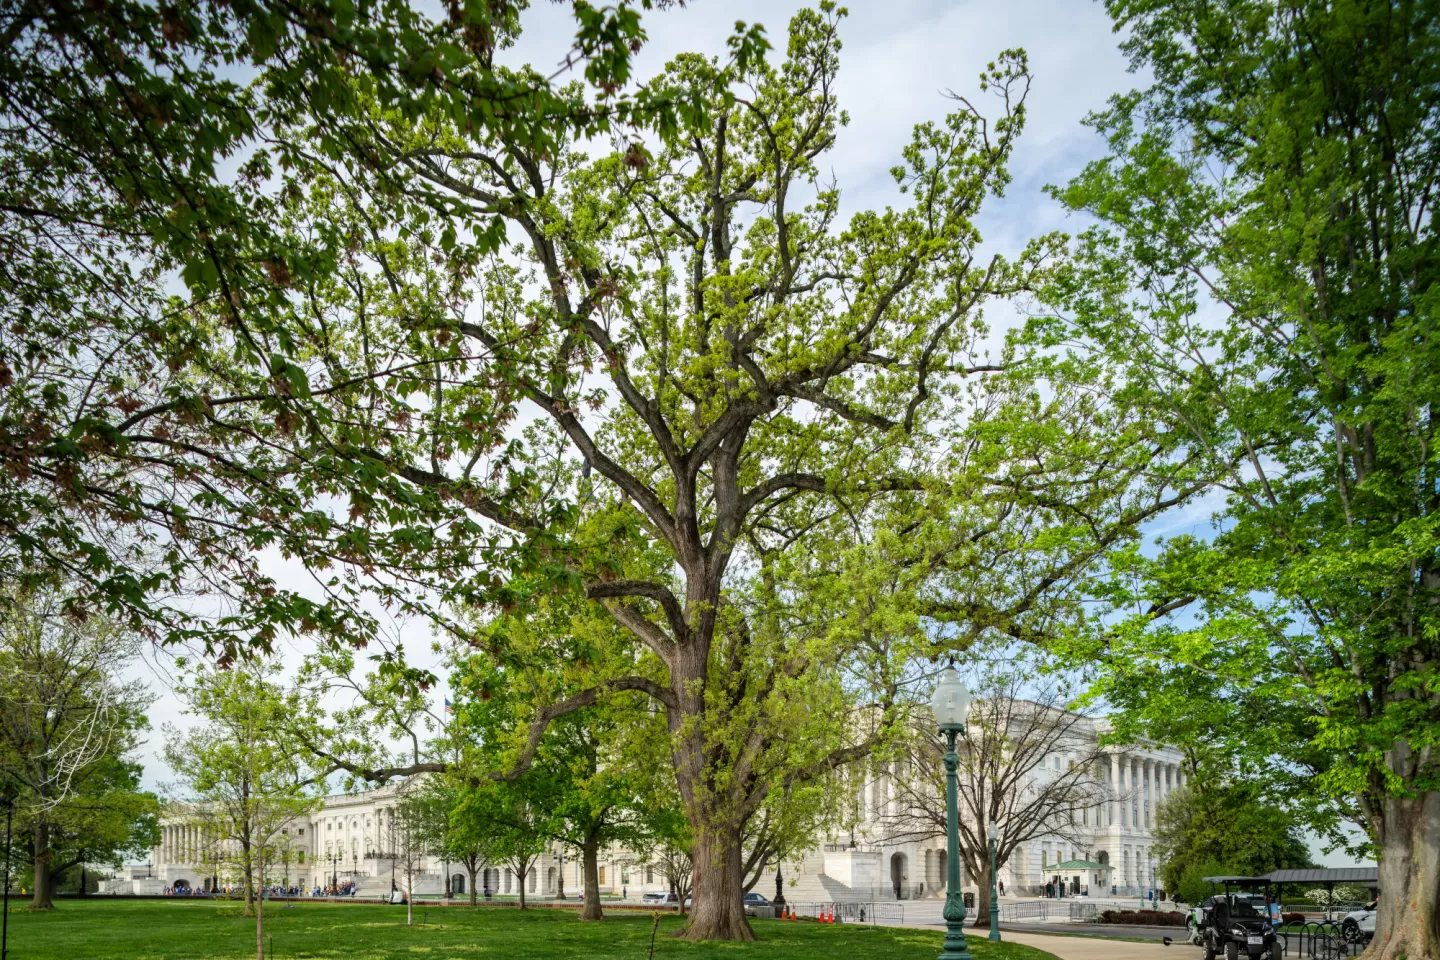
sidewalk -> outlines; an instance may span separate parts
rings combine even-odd
[[[1193,947],[1188,947],[1183,940],[1168,948],[1160,942],[1141,943],[1087,936],[1064,936],[1009,932],[1001,931],[1004,940],[1034,947],[1052,954],[1061,960],[1198,960],[1199,954]]]

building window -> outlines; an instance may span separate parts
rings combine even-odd
[[[652,884],[655,882],[654,877],[654,867],[647,865],[645,869],[645,883]]]
[[[297,864],[304,864],[305,860],[305,854],[304,850],[298,850],[297,853]],[[303,880],[302,883],[303,886]]]
[[[602,864],[598,869],[598,881],[599,885],[604,886],[606,883],[606,867]]]
[[[304,837],[305,832],[304,828],[299,828],[296,834],[300,837]]]

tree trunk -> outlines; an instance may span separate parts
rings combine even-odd
[[[1430,790],[1411,798],[1389,797],[1382,801],[1384,814],[1377,873],[1380,895],[1375,934],[1370,946],[1363,955],[1363,960],[1440,960],[1440,792]]]
[[[519,874],[518,881],[519,906],[521,910],[526,909],[526,892],[525,888],[528,877],[528,869],[522,869]]]
[[[476,876],[479,868],[469,867],[467,865],[467,869],[469,884],[469,901],[472,906],[477,904]]]
[[[977,928],[984,928],[988,930],[989,924],[989,913],[991,894],[989,882],[988,863],[987,868],[977,885],[978,889],[972,925]]]
[[[254,877],[255,867],[251,853],[251,846],[247,838],[241,837],[241,853],[244,865],[244,916],[250,916],[252,912],[254,903]]]
[[[264,944],[263,893],[257,898],[255,915],[256,919],[257,953],[257,960],[264,960]]]
[[[740,825],[703,821],[695,831],[692,891],[693,905],[690,920],[680,935],[689,940],[725,940],[754,941],[756,937],[744,913],[741,836]]]
[[[51,867],[53,853],[49,841],[50,836],[49,825],[41,816],[34,825],[34,856],[33,860],[34,876],[34,890],[31,906],[32,910],[53,910],[53,878]]]
[[[580,920],[603,920],[603,911],[600,899],[600,890],[598,876],[598,855],[599,845],[598,840],[593,834],[584,838],[581,849],[582,853],[582,869],[584,894],[580,916]]]

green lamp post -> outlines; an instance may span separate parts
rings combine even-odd
[[[969,707],[970,695],[951,663],[946,669],[932,697],[932,710],[937,724],[947,739],[947,752],[944,757],[947,795],[947,887],[943,915],[947,923],[944,946],[938,960],[973,960],[967,948],[964,930],[966,912],[960,883],[957,814],[958,805],[956,776],[959,758],[956,752],[956,737],[964,734]]]
[[[999,835],[999,828],[995,822],[991,821],[987,828],[987,834],[990,858],[990,927],[989,940],[993,942],[999,942],[1001,938],[999,927],[999,914],[997,876],[997,851]]]

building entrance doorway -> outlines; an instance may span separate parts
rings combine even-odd
[[[906,856],[901,853],[893,853],[890,859],[890,879],[895,898],[898,900],[903,898],[904,881],[908,872],[906,868]]]

